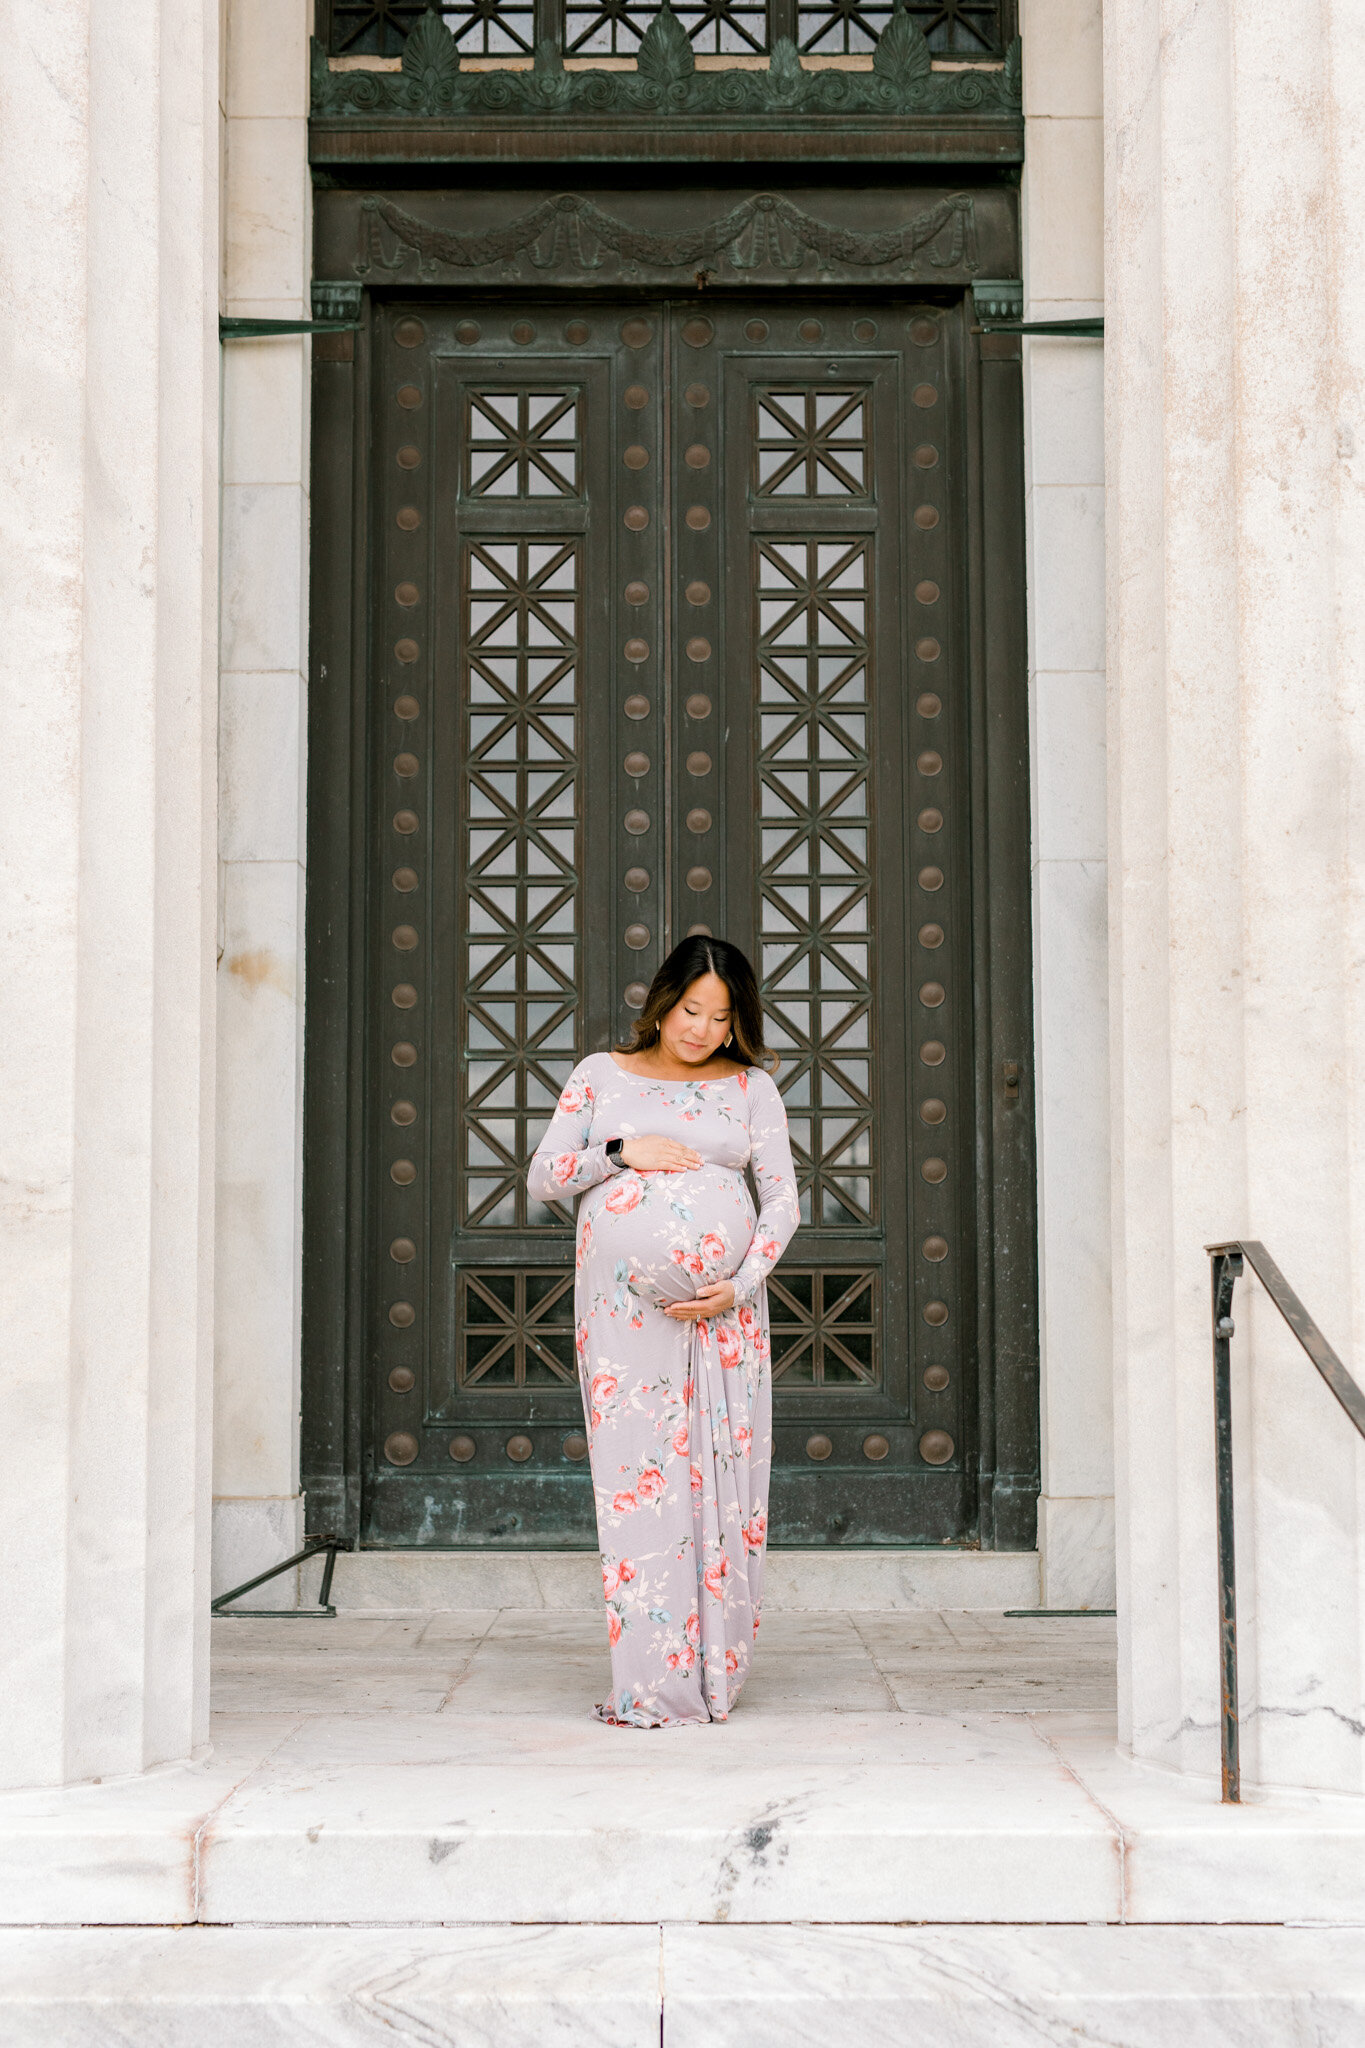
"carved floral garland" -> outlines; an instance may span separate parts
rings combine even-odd
[[[562,194],[538,204],[502,227],[460,233],[437,229],[383,197],[369,195],[362,202],[361,251],[354,270],[363,278],[374,268],[397,272],[413,253],[423,277],[442,266],[460,269],[497,266],[525,255],[535,269],[600,269],[609,250],[625,268],[703,268],[724,258],[740,273],[768,268],[796,270],[812,257],[818,264],[911,269],[922,251],[931,268],[975,271],[977,260],[974,200],[970,193],[955,194],[898,228],[867,232],[851,231],[817,219],[778,194],[762,194],[746,199],[704,226],[670,234],[630,226],[582,195]],[[396,247],[386,254],[386,233]]]

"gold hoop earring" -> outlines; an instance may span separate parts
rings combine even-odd
[[[724,1041],[725,1048],[729,1048],[733,1039],[733,1032],[727,1034],[725,1042]]]

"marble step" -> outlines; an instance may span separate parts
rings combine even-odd
[[[741,1712],[726,1726],[624,1732],[579,1718],[498,1713],[223,1715],[204,1763],[113,1783],[0,1797],[0,1923],[173,1925],[179,1922],[390,1926],[527,1923],[845,1924],[1318,1922],[1365,1925],[1365,1801],[1307,1796],[1222,1808],[1215,1786],[1137,1769],[1117,1755],[1111,1715],[1073,1713]]]
[[[641,1924],[627,1927],[343,1928],[28,1929],[0,1934],[0,2041],[13,2048],[349,2048],[605,2048],[958,2048],[1031,2048],[1080,2040],[1127,2048],[1358,2048],[1365,2036],[1365,1944],[1357,1930],[1268,1927],[684,1927]]]
[[[870,1550],[775,1550],[768,1555],[764,1611],[999,1610],[1037,1607],[1040,1599],[1038,1553],[906,1548]],[[333,1598],[338,1610],[373,1612],[443,1611],[488,1608],[597,1610],[601,1604],[600,1567],[596,1552],[460,1552],[373,1550],[341,1554],[334,1573]],[[319,1566],[313,1565],[301,1598],[314,1599]]]

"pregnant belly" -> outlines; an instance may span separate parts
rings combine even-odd
[[[736,1169],[707,1166],[681,1174],[627,1174],[600,1187],[585,1198],[579,1263],[599,1267],[604,1280],[614,1279],[623,1265],[641,1295],[658,1303],[689,1299],[702,1287],[733,1275],[747,1252],[756,1219],[746,1183]]]

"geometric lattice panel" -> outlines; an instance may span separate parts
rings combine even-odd
[[[462,1386],[508,1387],[534,1385],[576,1384],[573,1303],[573,1275],[556,1269],[464,1268],[459,1271],[456,1325],[459,1335],[456,1383]]]
[[[646,31],[659,11],[659,0],[565,0],[565,55],[577,57],[601,56],[634,57]],[[769,48],[766,0],[675,0],[673,10],[697,51],[704,53],[763,53]]]
[[[1001,0],[904,0],[906,14],[922,31],[935,54],[966,56],[999,56],[1004,54],[1005,36]],[[824,55],[870,52],[891,16],[896,0],[798,0],[797,39],[801,51]]]
[[[783,1056],[778,1081],[785,1099],[804,1224],[839,1229],[876,1222],[872,1119],[872,1022],[871,831],[868,737],[872,540],[804,538],[757,541],[761,978],[771,1043]]]
[[[999,0],[904,0],[906,14],[922,30],[935,54],[969,57],[1002,57],[1016,11]],[[534,0],[437,0],[441,16],[465,58],[524,58],[534,52],[536,33]],[[659,11],[660,0],[565,0],[563,49],[568,56],[634,57],[648,25]],[[800,50],[822,55],[869,53],[892,15],[895,0],[797,0],[796,33]],[[427,8],[428,0],[331,0],[329,48],[332,54],[398,55]],[[754,54],[770,49],[773,33],[766,0],[677,0],[674,10],[698,52]]]
[[[526,56],[534,51],[534,0],[442,0],[441,14],[464,56]],[[332,54],[400,55],[408,35],[427,10],[428,0],[331,0],[331,28],[329,47]]]
[[[876,1270],[831,1268],[801,1271],[782,1268],[768,1282],[773,1379],[789,1386],[872,1386],[880,1383],[880,1365],[877,1348],[879,1275]]]
[[[501,1228],[566,1224],[572,1210],[528,1202],[524,1170],[574,1062],[579,1043],[580,962],[579,545],[574,541],[519,538],[466,541],[461,561],[464,615],[462,803],[465,959],[462,977],[461,1222],[466,1227]]]
[[[468,488],[471,496],[530,498],[573,497],[579,493],[578,398],[572,393],[520,389],[471,393],[468,428]]]
[[[865,498],[868,494],[867,401],[864,392],[838,392],[809,387],[758,392],[755,441],[756,485],[758,496]]]
[[[454,1320],[459,1333],[456,1372],[457,1386],[558,1386],[578,1384],[573,1347],[573,1275],[540,1265],[526,1268],[464,1266],[460,1268]]]

